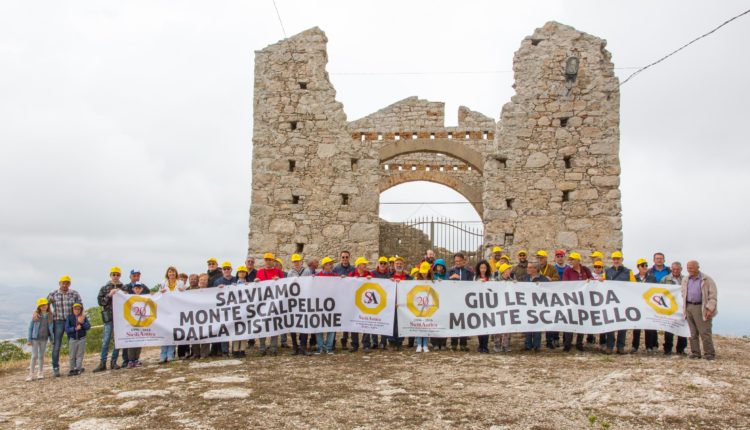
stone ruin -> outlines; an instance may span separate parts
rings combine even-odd
[[[619,146],[619,84],[604,40],[551,21],[524,39],[514,57],[515,95],[502,108],[499,121],[464,107],[459,107],[457,127],[445,127],[444,103],[409,97],[358,120],[349,122],[326,72],[326,35],[315,27],[255,52],[252,182],[248,255],[259,256],[270,250],[286,260],[294,252],[317,257],[336,256],[343,248],[372,260],[379,255],[379,194],[390,187],[410,181],[429,181],[447,186],[464,195],[484,220],[485,247],[500,245],[508,251],[562,248],[587,253],[593,250],[613,251],[622,248]]]

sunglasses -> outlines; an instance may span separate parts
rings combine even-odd
[[[230,271],[233,269],[231,268],[222,268],[222,270],[226,271]]]
[[[119,277],[122,275],[117,273],[112,273],[111,276],[118,277]]]

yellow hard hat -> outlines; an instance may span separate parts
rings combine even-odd
[[[114,273],[121,274],[122,272],[119,266],[114,266],[110,268],[110,273]]]
[[[611,258],[618,258],[622,259],[623,257],[623,256],[622,252],[618,251],[616,251],[611,254]]]
[[[498,246],[496,246],[492,248],[492,253],[496,253],[501,252],[503,251],[502,247]]]
[[[283,260],[280,258],[276,258],[275,261],[281,265],[282,267],[283,265]]]
[[[396,256],[392,256],[388,258],[388,262],[395,262],[396,258]]]
[[[498,269],[501,272],[499,273],[504,273],[506,270],[514,268],[513,267],[513,266],[509,264],[501,264]]]
[[[61,277],[60,276],[59,282],[71,282],[71,279],[69,275],[65,275]]]
[[[428,274],[431,268],[431,264],[427,262],[422,262],[419,267],[419,273],[423,275],[424,275]]]
[[[249,272],[246,266],[242,265],[236,269],[237,274],[238,273],[241,272],[245,271],[243,272],[249,273]]]
[[[216,258],[212,257],[207,260],[207,263],[217,263],[218,265],[218,262]]]
[[[604,256],[601,252],[597,251],[595,251],[590,254],[590,257],[595,258],[604,258]]]
[[[536,256],[545,257],[545,258],[549,256],[545,250],[539,250],[536,252]]]
[[[357,258],[354,265],[355,265],[355,267],[360,265],[361,264],[369,264],[370,262],[363,257],[358,257],[360,258]]]
[[[269,252],[264,254],[263,259],[269,259],[274,260],[275,258],[274,254]]]
[[[581,256],[580,254],[576,252],[573,252],[569,254],[569,258],[572,259],[579,260],[579,261],[581,260]]]
[[[598,260],[593,263],[593,266],[599,267],[603,267],[604,265],[604,263],[600,260]]]
[[[639,266],[643,264],[648,264],[647,260],[643,258],[639,258],[637,261],[636,266]]]
[[[379,263],[388,263],[388,258],[384,256],[380,256],[382,257],[379,257],[378,262]]]
[[[78,307],[82,309],[83,307],[81,303],[74,303],[72,306],[72,308]]]
[[[527,255],[528,254],[526,250],[520,250],[519,252],[518,250],[518,255],[525,254],[523,255]]]
[[[300,254],[296,254],[296,253],[291,256],[291,261],[294,262],[298,261],[302,261],[302,256]]]
[[[395,263],[396,260],[405,261],[403,257],[397,255],[393,257]]]
[[[36,303],[37,307],[44,305],[48,305],[49,303],[47,299],[45,298],[39,298]]]
[[[334,263],[334,261],[331,257],[327,256],[326,255],[320,262],[321,265],[325,265],[329,263]]]
[[[230,262],[226,261],[221,264],[222,269],[223,268],[232,268],[232,264]]]
[[[414,276],[419,270],[419,268],[415,267],[413,268],[412,268],[410,272],[410,276]]]
[[[501,255],[500,260],[504,260],[503,259],[509,262],[510,260],[510,258],[506,255]]]

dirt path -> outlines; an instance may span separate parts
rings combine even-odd
[[[607,356],[593,351],[580,354],[557,351],[481,355],[476,353],[438,352],[427,353],[376,351],[369,355],[341,353],[331,356],[290,356],[179,362],[161,366],[156,363],[159,351],[147,350],[144,368],[65,377],[23,382],[27,372],[21,368],[0,372],[0,428],[19,429],[193,429],[274,427],[315,428],[473,428],[494,429],[531,428],[535,429],[750,428],[750,340],[744,339],[716,338],[719,357],[715,362],[659,355]],[[93,369],[96,357],[89,356],[85,367]],[[518,352],[520,335],[513,345]]]

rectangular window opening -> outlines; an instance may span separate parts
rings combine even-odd
[[[354,171],[357,169],[358,163],[358,159],[356,158],[351,158],[351,170]]]
[[[341,195],[342,201],[341,205],[348,205],[349,203],[349,195],[347,194],[342,193]]]
[[[509,209],[513,209],[514,207],[513,208],[514,203],[514,199],[513,198],[510,198],[506,199],[506,208]]]
[[[384,165],[384,170],[389,170],[389,165],[387,164]]]
[[[292,204],[299,204],[300,200],[300,197],[297,195],[292,195]]]
[[[383,135],[382,133],[378,133],[377,135],[377,139],[378,141],[382,141],[383,139]]]
[[[430,167],[429,165],[425,167],[425,169],[426,171],[430,171],[431,169],[431,165]]]
[[[485,130],[482,134],[482,139],[484,140],[488,140],[488,132],[486,131]]]
[[[363,131],[361,134],[360,132],[360,140],[364,142],[366,139],[366,135]]]
[[[296,161],[294,160],[288,160],[288,171],[290,172],[294,172],[296,168]]]
[[[416,165],[412,165],[411,168],[412,171],[415,171],[417,169]]]
[[[564,202],[568,202],[570,198],[570,191],[567,190],[562,192],[562,201]]]
[[[298,126],[298,122],[296,121],[292,121],[288,124],[290,124],[290,128],[292,131],[296,130]]]
[[[567,127],[568,122],[568,118],[560,118],[560,127],[565,128],[563,127]]]
[[[394,138],[394,140],[399,141],[400,139],[400,135],[399,133],[395,133]]]
[[[434,140],[435,138],[435,134],[434,132],[430,134],[430,139]]]
[[[572,157],[570,156],[565,156],[563,159],[565,168],[568,169],[572,168]]]
[[[458,166],[453,166],[453,170],[456,171],[458,171]]]
[[[448,139],[452,139],[453,138],[453,134],[452,132],[448,132]]]
[[[504,237],[504,246],[507,247],[513,245],[514,238],[514,234],[512,233],[506,233]]]
[[[300,81],[299,83],[298,81],[299,87],[300,89],[305,90],[307,89],[307,82],[304,82]]]
[[[296,243],[296,253],[302,253],[304,249],[304,243]]]
[[[465,139],[468,140],[470,139],[470,133],[468,130],[465,135]]]
[[[418,138],[418,135],[415,131],[412,135],[412,139],[415,140]]]

